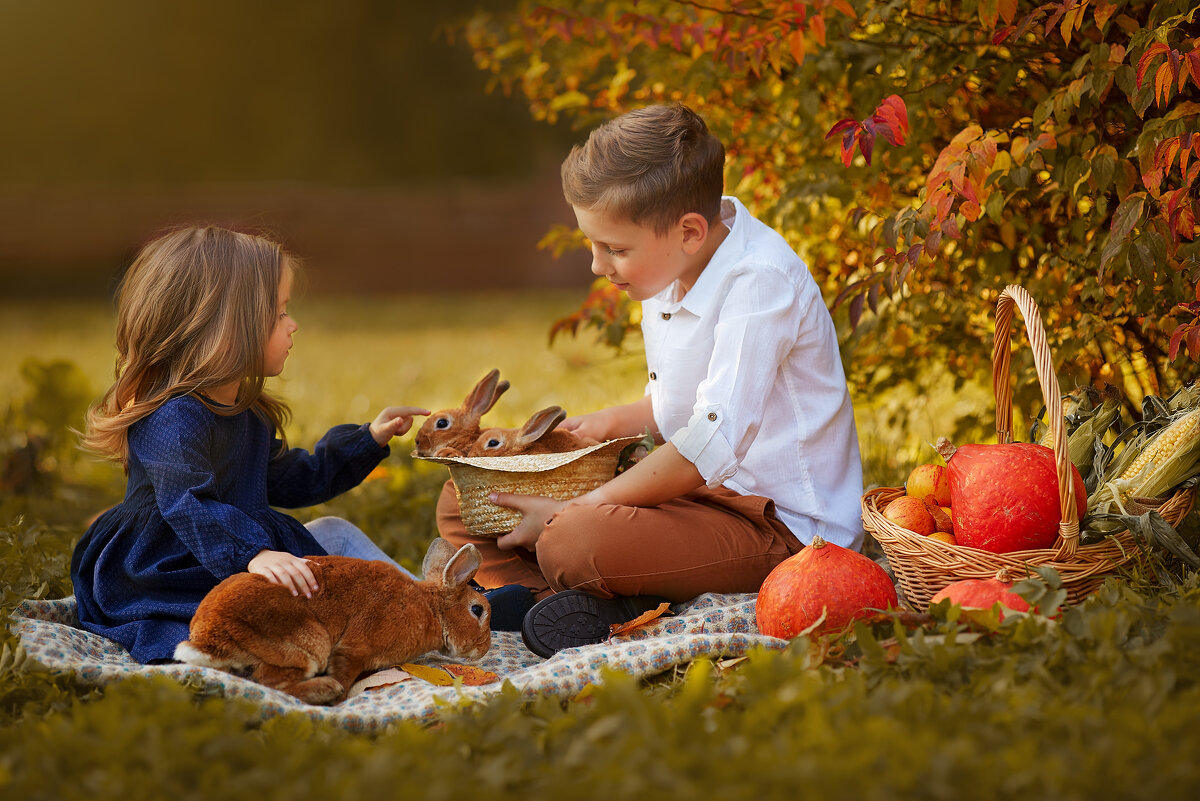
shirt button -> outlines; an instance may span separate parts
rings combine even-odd
[[[662,312],[664,313],[661,313],[661,317],[665,322],[665,320],[669,320],[671,317],[671,313],[666,312]]]
[[[657,377],[655,371],[654,373],[653,371],[649,373],[649,378],[652,380],[656,380]]]
[[[714,412],[710,412],[707,416],[708,420],[711,421],[716,421],[718,417],[718,415]]]

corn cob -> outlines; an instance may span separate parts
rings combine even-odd
[[[1185,409],[1172,421],[1152,435],[1139,434],[1126,442],[1116,457],[1106,466],[1100,484],[1088,499],[1088,514],[1127,513],[1126,504],[1133,498],[1155,498],[1167,496],[1175,486],[1197,474],[1200,469],[1200,407]],[[1135,431],[1130,427],[1118,440]]]
[[[1134,460],[1119,477],[1117,481],[1128,482],[1128,495],[1144,497],[1156,497],[1184,479],[1195,464],[1194,452],[1200,440],[1200,406],[1190,410],[1161,430],[1149,441]],[[1167,466],[1177,469],[1166,471]]]

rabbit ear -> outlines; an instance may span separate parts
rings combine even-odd
[[[443,587],[455,588],[471,580],[481,565],[482,559],[478,549],[472,544],[468,543],[460,548],[445,565],[442,576]]]
[[[567,417],[565,412],[560,406],[552,406],[535,413],[532,417],[523,424],[517,433],[516,438],[523,446],[538,440],[559,425]]]
[[[490,410],[499,398],[510,386],[508,381],[499,381],[499,369],[493,369],[482,379],[475,386],[464,401],[464,407],[473,417],[477,419]]]
[[[441,576],[445,567],[454,554],[453,546],[446,540],[439,537],[432,541],[423,560],[421,573],[423,578],[427,580]]]

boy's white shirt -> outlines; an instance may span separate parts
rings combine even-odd
[[[833,322],[807,266],[777,232],[754,218],[736,198],[724,197],[721,218],[730,230],[690,291],[684,295],[678,281],[643,303],[643,330],[649,379],[647,385],[658,430],[696,467],[710,488],[721,484],[741,494],[764,496],[774,500],[778,517],[806,545],[818,534],[827,541],[858,550],[864,539],[861,520],[862,470],[855,422]]]

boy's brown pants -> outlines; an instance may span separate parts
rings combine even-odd
[[[678,603],[704,593],[755,592],[775,565],[802,549],[803,545],[775,515],[772,500],[756,496],[743,496],[725,488],[702,488],[656,507],[643,508],[609,505],[573,508],[559,515],[543,531],[534,554],[525,549],[501,550],[493,537],[474,535],[464,527],[452,481],[447,481],[437,504],[437,523],[440,534],[457,548],[469,542],[477,546],[484,560],[475,580],[488,589],[516,583],[531,588],[539,599],[565,589],[579,589],[601,597],[657,595]]]

